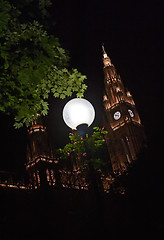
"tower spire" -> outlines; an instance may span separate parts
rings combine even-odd
[[[140,118],[136,108],[132,97],[129,91],[126,90],[121,79],[114,66],[111,62],[105,50],[103,44],[102,49],[103,53],[104,73],[105,92],[104,97],[104,104],[106,115],[106,127],[108,131],[106,138],[107,147],[109,152],[111,164],[114,172],[123,173],[121,172],[127,171],[129,164],[131,164],[136,160],[138,155],[142,150],[144,146],[145,138],[143,127],[141,124]]]
[[[105,52],[104,44],[103,42],[102,44],[102,48],[103,54],[107,52]]]
[[[105,50],[104,43],[102,45],[103,58],[104,68],[108,66],[112,66],[111,60],[108,56]]]

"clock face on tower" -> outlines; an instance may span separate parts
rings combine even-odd
[[[128,111],[131,117],[134,117],[134,114],[132,110],[128,109]]]
[[[121,113],[118,111],[114,113],[114,119],[117,120],[121,117]]]

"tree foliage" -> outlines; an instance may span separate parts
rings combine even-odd
[[[62,159],[69,160],[72,155],[74,160],[76,156],[80,156],[81,160],[81,167],[82,167],[88,163],[91,163],[94,167],[96,169],[102,167],[104,163],[103,153],[106,145],[105,142],[105,135],[109,132],[102,128],[98,127],[94,127],[93,130],[94,130],[91,136],[90,137],[87,133],[86,138],[81,137],[78,133],[70,133],[69,137],[70,139],[70,143],[66,144],[63,149],[61,148],[58,150],[60,155],[60,158]]]
[[[59,43],[59,39],[47,33],[42,25],[37,21],[21,23],[19,19],[21,12],[8,2],[4,0],[0,0],[0,38],[1,42],[0,47],[0,111],[14,115],[15,121],[14,127],[18,128],[24,125],[29,126],[30,122],[37,118],[37,114],[46,115],[48,112],[48,100],[50,93],[56,98],[64,99],[66,97],[71,96],[73,92],[77,92],[77,97],[82,97],[87,87],[83,82],[87,78],[75,69],[68,69],[68,65],[69,57]],[[43,15],[45,15],[46,2],[51,3],[43,0],[38,2],[40,2],[40,7]],[[32,2],[32,0],[26,0],[25,3]]]

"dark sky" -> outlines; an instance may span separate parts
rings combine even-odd
[[[54,35],[58,37],[63,47],[69,51],[71,59],[70,64],[72,68],[76,68],[88,77],[87,82],[88,88],[85,97],[92,102],[96,110],[96,119],[94,125],[101,124],[102,104],[101,100],[103,91],[103,76],[102,53],[101,46],[104,42],[106,51],[120,74],[124,85],[130,90],[136,104],[141,120],[144,125],[149,141],[154,141],[162,135],[163,110],[162,101],[163,90],[162,85],[162,58],[161,53],[163,40],[162,39],[162,1],[143,1],[89,0],[78,1],[70,0],[55,0],[53,8],[54,19],[56,23],[53,30]],[[7,117],[1,114],[1,141],[0,139],[1,154],[0,169],[20,170],[25,162],[26,134],[25,129],[18,130],[14,130],[12,126],[13,123],[10,117]],[[66,101],[59,101],[52,103],[49,116],[45,120],[48,125],[48,129],[50,136],[55,143],[59,146],[67,142],[69,130],[63,122],[61,112]]]

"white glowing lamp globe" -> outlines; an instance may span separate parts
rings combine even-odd
[[[94,120],[95,116],[95,111],[92,105],[88,100],[81,98],[75,98],[71,100],[64,106],[63,113],[63,117],[64,121],[68,127],[69,126],[71,129],[75,129],[76,130],[78,126],[82,124],[86,124],[89,126],[91,125]]]

